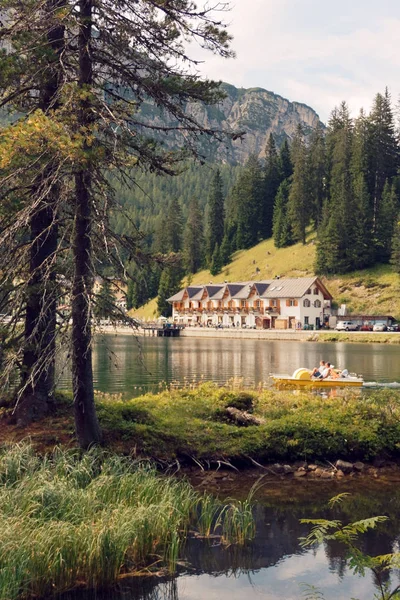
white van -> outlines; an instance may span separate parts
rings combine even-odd
[[[340,331],[356,331],[360,328],[359,327],[355,322],[351,321],[339,321],[336,326],[336,330]]]

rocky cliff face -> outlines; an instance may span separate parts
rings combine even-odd
[[[191,105],[188,109],[197,119],[200,123],[207,127],[221,128],[233,131],[243,131],[246,135],[240,140],[233,141],[228,140],[224,143],[210,142],[208,137],[202,144],[202,150],[209,159],[232,164],[243,164],[252,152],[262,158],[270,132],[274,135],[277,145],[281,145],[285,139],[290,140],[295,133],[297,126],[301,124],[306,135],[310,134],[320,121],[318,116],[313,109],[304,104],[290,101],[269,91],[260,88],[240,89],[228,84],[222,84],[227,96],[220,104],[213,106],[208,106],[201,104]],[[166,119],[156,110],[147,103],[142,110],[146,117],[160,123]],[[175,146],[180,143],[176,136],[172,135],[166,145]]]

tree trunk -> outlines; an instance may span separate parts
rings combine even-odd
[[[54,408],[54,399],[53,395],[54,383],[55,357],[56,301],[56,284],[54,270],[49,264],[56,251],[58,231],[51,201],[46,206],[42,206],[40,210],[36,211],[31,220],[30,278],[27,287],[26,313],[24,335],[25,341],[22,364],[21,393],[16,406],[15,415],[18,424],[22,426],[41,418]]]
[[[58,237],[57,210],[59,189],[58,185],[53,185],[46,196],[39,204],[30,220],[30,273],[26,294],[26,310],[24,332],[24,347],[21,374],[21,391],[17,398],[17,402],[14,413],[17,423],[23,426],[46,415],[54,406],[55,353],[56,319],[56,281],[54,263]],[[58,96],[62,85],[62,71],[59,60],[64,47],[64,25],[55,23],[52,27],[54,11],[66,5],[66,0],[47,0],[44,10],[43,18],[49,20],[47,39],[48,44],[55,56],[54,62],[49,65],[47,80],[43,83],[43,89],[38,107],[44,112],[57,108],[59,104]],[[33,197],[40,186],[40,181],[33,188]],[[44,177],[50,178],[52,174],[50,166]]]
[[[81,448],[87,448],[94,444],[101,442],[102,436],[95,409],[92,368],[91,327],[91,320],[90,299],[93,285],[92,264],[91,224],[92,217],[91,210],[92,177],[89,163],[87,168],[78,172],[75,177],[75,223],[73,248],[74,262],[74,274],[72,300],[73,387],[76,433]],[[79,88],[84,89],[90,88],[93,76],[90,49],[92,33],[92,0],[80,0],[79,63],[80,72],[79,81]],[[87,95],[82,95],[79,113],[80,127],[89,129],[92,121],[90,99]]]

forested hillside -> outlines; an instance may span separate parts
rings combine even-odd
[[[224,266],[219,274],[212,276],[209,270],[200,270],[191,280],[192,284],[214,283],[269,279],[277,275],[291,277],[311,276],[314,272],[316,246],[315,239],[315,234],[308,236],[306,245],[299,243],[289,247],[276,249],[272,239],[266,240],[247,250],[237,251],[228,265]],[[323,281],[333,296],[337,307],[344,303],[350,312],[368,314],[389,314],[400,320],[400,275],[396,273],[393,265],[376,265],[373,267],[341,275],[322,276]],[[157,299],[153,298],[148,303],[130,313],[141,319],[154,319],[158,313]],[[182,285],[188,282],[184,279]]]
[[[178,289],[185,274],[190,278],[204,266],[208,267],[212,277],[224,271],[233,253],[253,247],[262,240],[273,238],[275,248],[289,248],[299,243],[305,245],[310,230],[315,233],[315,255],[306,268],[322,275],[340,275],[375,266],[393,264],[395,272],[400,270],[399,177],[400,155],[399,134],[396,128],[389,92],[376,95],[370,115],[363,111],[353,120],[345,102],[333,110],[326,132],[319,124],[307,137],[299,125],[290,145],[285,141],[279,149],[274,138],[270,135],[262,159],[252,153],[243,167],[208,170],[210,176],[203,180],[193,166],[179,185],[172,180],[161,192],[156,179],[148,179],[145,185],[153,185],[151,193],[162,202],[169,195],[168,213],[155,210],[152,220],[154,233],[151,238],[153,250],[175,253],[178,258],[174,265],[158,272],[158,311],[168,315],[169,307],[166,299]],[[152,296],[143,292],[152,278],[145,274],[130,286],[137,291],[130,296],[130,305],[135,308]],[[247,278],[256,278],[261,272],[247,273]],[[181,185],[185,190],[179,199],[178,190]],[[287,270],[293,257],[289,251]]]

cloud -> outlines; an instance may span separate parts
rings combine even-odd
[[[226,21],[230,21],[229,29],[234,36],[233,47],[237,54],[236,60],[224,60],[219,57],[196,53],[206,61],[199,70],[212,79],[222,79],[239,87],[263,87],[289,98],[311,105],[325,121],[332,109],[344,99],[356,115],[362,106],[368,110],[375,94],[384,90],[387,84],[395,99],[399,92],[398,75],[400,63],[397,41],[400,37],[400,5],[394,0],[381,0],[378,12],[375,0],[353,0],[349,2],[338,0],[335,4],[313,0],[237,0],[231,12],[226,14]]]

